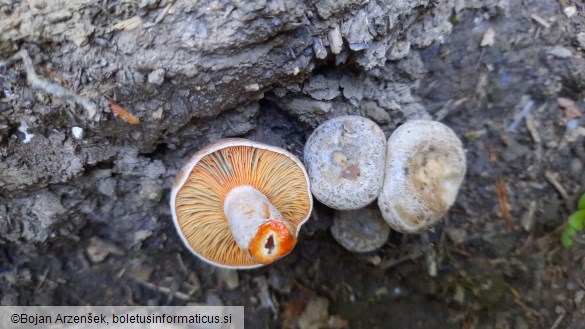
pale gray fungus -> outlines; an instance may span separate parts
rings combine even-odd
[[[396,129],[387,142],[386,165],[386,174],[382,190],[378,199],[378,204],[386,221],[392,229],[406,233],[414,233],[422,231],[435,224],[447,211],[454,203],[466,171],[466,162],[465,155],[461,141],[449,127],[437,121],[417,120],[408,122]]]
[[[311,182],[311,189],[315,198],[330,208],[345,210],[362,208],[375,200],[381,190],[384,175],[385,149],[386,142],[384,133],[374,122],[366,118],[358,116],[341,116],[329,120],[317,127],[308,140],[304,149],[304,160]]]
[[[390,232],[390,228],[385,222],[379,209],[374,204],[364,208],[355,210],[339,211],[336,210],[331,228],[331,232],[336,241],[349,251],[361,253],[373,251],[381,247],[386,242]]]

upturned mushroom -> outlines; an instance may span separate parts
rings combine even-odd
[[[378,199],[378,203],[384,217],[391,228],[404,233],[414,233],[422,231],[435,224],[447,211],[454,203],[459,189],[465,176],[466,168],[465,155],[461,141],[451,129],[440,122],[424,120],[415,120],[404,124],[394,131],[387,142],[386,165],[386,173],[382,190]]]
[[[380,192],[384,175],[384,168],[386,139],[382,130],[372,121],[366,118],[358,116],[342,116],[328,120],[316,128],[307,141],[304,150],[304,161],[310,178],[312,193],[319,201],[331,208],[342,210],[359,209],[374,201]]]
[[[356,210],[338,211],[335,212],[331,228],[331,232],[334,239],[346,249],[353,252],[362,253],[373,251],[381,247],[387,240],[390,232],[390,228],[386,223],[379,209],[374,205],[370,205],[364,208]]]
[[[180,171],[172,188],[170,204],[176,230],[189,250],[204,261],[220,267],[238,269],[250,269],[271,263],[288,254],[295,246],[299,230],[308,219],[312,209],[312,201],[308,176],[302,164],[294,155],[280,148],[243,139],[225,139],[210,145],[197,152]]]

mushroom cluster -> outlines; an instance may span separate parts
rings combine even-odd
[[[425,120],[416,120],[408,122],[396,129],[387,141],[381,129],[371,120],[357,116],[343,116],[326,121],[313,132],[305,145],[304,160],[310,178],[313,195],[322,203],[338,211],[334,217],[332,234],[343,246],[352,251],[369,251],[376,248],[361,248],[376,239],[375,244],[381,247],[380,238],[389,234],[380,231],[378,236],[367,236],[368,227],[376,227],[377,221],[370,208],[360,210],[378,198],[378,211],[392,229],[405,233],[421,232],[435,224],[454,203],[466,171],[465,155],[461,141],[450,128],[440,122]],[[355,223],[350,225],[347,218],[352,218]],[[361,211],[345,212],[357,209]]]
[[[313,207],[312,195],[324,204],[337,210],[331,230],[335,239],[348,250],[359,252],[369,252],[384,245],[391,229],[407,233],[420,232],[435,224],[453,204],[464,177],[466,169],[465,156],[461,142],[450,128],[438,122],[423,120],[410,121],[396,129],[387,142],[383,132],[373,121],[359,116],[343,116],[328,120],[318,127],[309,138],[304,148],[304,160],[307,170],[296,157],[284,149],[243,139],[224,139],[199,150],[179,172],[171,192],[170,205],[176,230],[187,248],[204,261],[220,267],[238,269],[249,269],[269,264],[290,253],[296,244],[300,228],[308,219]],[[377,197],[378,208],[371,205]]]
[[[243,139],[224,139],[201,149],[186,163],[179,173],[171,192],[170,206],[176,230],[188,249],[203,260],[216,266],[237,269],[247,269],[269,264],[288,254],[295,246],[299,230],[308,219],[312,209],[312,201],[308,176],[301,162],[293,155],[284,149]]]

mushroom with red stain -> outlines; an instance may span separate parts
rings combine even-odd
[[[312,192],[317,200],[329,207],[340,210],[359,209],[373,202],[377,197],[382,187],[384,171],[386,137],[377,124],[366,118],[358,116],[341,116],[330,119],[318,126],[306,142],[304,150],[304,161],[310,178]]]
[[[179,173],[171,193],[170,206],[176,230],[188,249],[202,260],[220,267],[236,269],[249,269],[272,263],[291,252],[295,245],[300,228],[309,218],[312,208],[312,200],[308,176],[303,165],[294,155],[280,148],[243,139],[225,139],[210,145],[197,152],[185,165]]]

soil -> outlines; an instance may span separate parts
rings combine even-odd
[[[579,233],[572,248],[564,248],[559,241],[567,218],[575,210],[578,197],[585,192],[585,83],[585,6],[579,1],[528,0],[522,1],[293,1],[289,2],[205,1],[195,6],[186,1],[86,1],[60,2],[0,0],[0,305],[244,305],[247,328],[585,328],[585,236]],[[271,265],[252,270],[229,271],[201,262],[185,249],[172,224],[168,200],[174,177],[188,157],[211,141],[236,135],[283,147],[302,158],[303,145],[313,129],[324,120],[344,114],[364,115],[379,123],[388,138],[395,128],[409,119],[424,118],[438,120],[451,127],[464,142],[469,169],[455,205],[432,230],[415,236],[391,232],[388,241],[376,251],[360,254],[347,251],[329,233],[334,211],[316,202],[312,216],[300,232],[298,244],[290,255]]]

